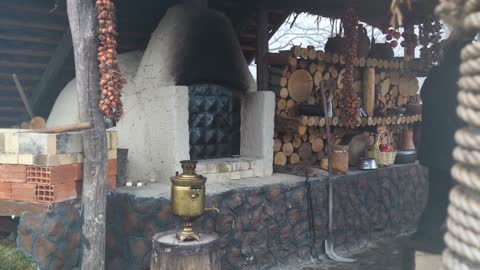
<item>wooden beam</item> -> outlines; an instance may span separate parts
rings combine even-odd
[[[27,80],[36,80],[34,81],[41,79],[41,76],[34,75],[28,74],[16,73],[17,75],[22,81]],[[12,77],[12,73],[8,73],[0,72],[0,79],[11,79]]]
[[[0,67],[14,67],[23,68],[42,69],[48,66],[46,65],[48,64],[40,63],[22,62],[3,61],[0,61]]]
[[[52,89],[52,83],[54,83],[60,72],[65,66],[65,64],[72,52],[72,38],[70,30],[67,30],[65,34],[52,56],[50,61],[43,74],[40,80],[35,87],[33,91],[33,94],[30,98],[30,102],[35,112],[39,113],[39,106],[42,106],[41,101],[46,95],[50,94],[56,96],[58,96],[60,90],[59,88],[57,92]],[[38,115],[46,116],[43,112]]]
[[[38,213],[45,213],[51,204],[41,203],[36,203],[20,202],[8,200],[0,200],[0,216],[13,216],[11,215],[20,216],[23,212]],[[4,121],[1,118],[0,116],[0,121]],[[12,121],[8,121],[6,122],[10,122]]]
[[[58,40],[56,40],[49,38],[44,38],[31,36],[25,35],[20,35],[4,34],[0,34],[0,40],[18,41],[45,44],[58,44]]]
[[[14,55],[27,56],[50,57],[51,52],[47,50],[35,50],[15,49],[8,49],[0,48],[0,54]]]
[[[258,91],[263,91],[268,90],[269,79],[268,66],[268,43],[269,39],[268,24],[268,12],[264,7],[260,6],[257,11],[257,17],[256,15],[257,23],[257,46],[256,51],[257,73],[257,81]]]
[[[107,187],[106,182],[107,150],[106,133],[103,115],[98,108],[98,104],[100,96],[99,81],[99,72],[97,64],[98,30],[97,11],[94,1],[74,0],[67,0],[67,10],[73,43],[73,48],[75,63],[79,115],[82,122],[90,122],[94,127],[83,132],[83,157],[84,164],[82,198],[82,215],[83,219],[82,230],[81,252],[82,256],[81,263],[81,269],[105,269],[105,241],[106,199]]]
[[[7,19],[0,19],[0,25],[7,26],[17,26],[29,28],[34,29],[40,29],[58,31],[64,31],[68,27],[65,25],[54,24],[36,23],[28,22],[19,20]]]

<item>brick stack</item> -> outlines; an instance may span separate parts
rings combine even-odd
[[[27,202],[49,203],[60,202],[77,198],[81,195],[83,170],[82,135],[78,132],[51,134],[29,133],[18,133],[18,129],[0,129],[0,199]],[[109,191],[114,190],[116,186],[117,164],[117,151],[118,137],[115,131],[107,131],[108,155],[107,183]]]

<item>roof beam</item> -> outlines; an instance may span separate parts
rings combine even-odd
[[[48,44],[58,44],[58,40],[53,39],[49,38],[43,38],[35,37],[24,35],[18,35],[4,34],[0,34],[0,40],[20,41],[27,42],[37,43]]]
[[[14,55],[27,56],[32,56],[47,57],[52,53],[46,50],[34,50],[14,49],[4,49],[0,48],[0,54]]]
[[[42,69],[48,66],[46,65],[48,64],[40,63],[20,62],[9,61],[0,61],[0,67],[6,67],[23,68]]]
[[[34,29],[40,29],[58,31],[65,31],[68,25],[51,24],[39,23],[31,23],[29,22],[10,19],[0,19],[0,25],[11,26],[17,26],[29,28]]]
[[[42,77],[38,83],[35,87],[32,95],[30,99],[30,102],[34,111],[38,115],[40,115],[38,111],[41,103],[40,103],[43,98],[48,95],[58,95],[60,88],[57,92],[57,89],[50,89],[50,87],[55,80],[58,76],[59,72],[63,69],[66,62],[69,56],[71,55],[73,47],[72,42],[72,38],[70,30],[68,29],[65,34],[52,56],[51,60],[43,73]],[[46,114],[49,112],[43,112],[40,114]],[[47,110],[48,108],[44,108]]]

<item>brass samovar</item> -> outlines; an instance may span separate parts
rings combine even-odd
[[[181,241],[187,241],[200,240],[199,234],[194,231],[192,227],[193,222],[203,215],[204,211],[219,211],[216,207],[210,208],[205,208],[205,184],[207,179],[204,177],[195,173],[197,161],[184,160],[186,161],[180,161],[183,172],[175,176],[171,177],[172,186],[171,187],[171,206],[173,214],[183,219],[182,229],[176,232],[176,237]]]

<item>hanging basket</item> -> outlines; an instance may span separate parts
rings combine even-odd
[[[374,143],[374,144],[370,150],[366,152],[366,156],[370,158],[374,158],[376,161],[378,166],[383,167],[389,166],[394,164],[397,152],[396,151],[388,152],[381,152],[380,149],[380,139],[385,133],[386,135],[386,131],[382,131],[377,137]],[[387,136],[388,140],[388,143],[391,144],[390,138],[391,137]]]

